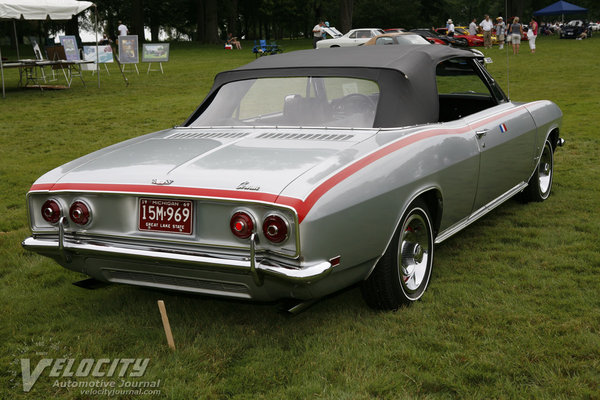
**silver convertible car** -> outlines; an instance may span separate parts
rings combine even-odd
[[[360,282],[367,305],[388,310],[419,300],[428,286],[432,273],[435,246],[517,194],[527,201],[543,201],[550,195],[553,175],[553,153],[563,142],[559,135],[562,112],[549,100],[520,103],[510,101],[473,53],[444,46],[397,45],[296,52],[259,59],[238,69],[218,74],[208,95],[196,111],[181,126],[145,135],[99,150],[46,173],[33,184],[27,196],[32,236],[23,241],[24,248],[52,258],[63,267],[92,276],[95,280],[260,301],[291,299],[301,305]]]

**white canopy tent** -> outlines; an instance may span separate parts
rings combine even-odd
[[[65,0],[0,0],[0,18],[20,19],[21,18],[29,20],[44,20],[48,17],[53,20],[66,20],[92,6],[94,3],[87,1]]]
[[[16,25],[15,21],[22,18],[28,20],[44,20],[48,18],[55,20],[66,20],[94,5],[91,1],[63,0],[0,0],[0,19],[12,19],[16,38]],[[0,67],[2,74],[2,85],[3,97],[5,97],[4,72],[2,65],[2,57],[0,52]],[[96,13],[95,29],[97,37],[97,11]],[[98,74],[98,86],[100,86],[99,73]],[[17,41],[17,56],[18,54],[18,39]],[[98,41],[96,36],[96,45]]]

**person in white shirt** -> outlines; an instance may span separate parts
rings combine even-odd
[[[124,36],[128,35],[129,32],[127,27],[121,22],[123,21],[118,21],[119,24],[118,27],[119,36]]]
[[[322,39],[323,30],[322,27],[324,26],[324,22],[320,21],[313,29],[313,48],[316,48],[316,45],[318,41]]]
[[[478,31],[477,25],[476,20],[477,22],[476,18],[473,18],[472,22],[469,25],[469,33],[472,35],[476,35]]]
[[[485,48],[491,48],[492,44],[491,35],[493,27],[493,22],[490,20],[489,15],[485,14],[485,18],[480,24],[480,25],[483,31],[484,44]]]
[[[452,19],[448,19],[447,22],[447,36],[454,36],[455,31],[455,27],[453,23]]]

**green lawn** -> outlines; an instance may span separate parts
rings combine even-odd
[[[487,67],[506,90],[506,60],[510,62],[510,97],[519,101],[549,99],[559,104],[565,116],[561,135],[568,143],[556,153],[554,187],[548,202],[523,205],[512,200],[438,247],[431,286],[423,299],[411,307],[392,312],[374,312],[363,303],[358,288],[351,288],[323,300],[295,318],[278,313],[275,304],[254,304],[169,293],[115,285],[91,291],[71,285],[83,277],[21,248],[20,243],[28,234],[25,195],[33,181],[43,173],[74,158],[122,140],[181,123],[204,98],[216,73],[254,60],[248,42],[242,52],[189,44],[173,44],[164,75],[153,71],[148,76],[143,63],[140,76],[127,72],[130,84],[127,88],[114,65],[109,76],[102,72],[100,90],[90,72],[86,72],[87,89],[75,80],[71,89],[55,91],[17,90],[15,70],[6,70],[7,96],[0,104],[0,399],[98,398],[80,393],[81,389],[54,387],[55,380],[65,382],[70,378],[52,377],[48,367],[28,394],[22,391],[21,359],[31,358],[32,370],[41,358],[91,359],[150,358],[144,381],[160,380],[161,395],[121,395],[116,398],[234,399],[389,399],[471,398],[600,399],[600,136],[597,129],[600,124],[600,39],[576,41],[538,38],[538,53],[530,55],[526,43],[517,57],[497,49],[484,50],[495,61]],[[168,350],[156,302],[164,298],[178,350]],[[286,51],[310,47],[310,41],[281,42]]]

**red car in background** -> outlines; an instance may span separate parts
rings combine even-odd
[[[384,32],[387,33],[394,33],[407,32],[407,29],[403,28],[387,28],[389,29],[384,29]]]
[[[468,30],[463,28],[455,27],[455,31],[454,38],[464,38],[468,43],[469,47],[484,46],[484,42],[483,38],[475,35],[471,35]],[[434,30],[441,35],[447,35],[447,28],[438,28]]]
[[[444,45],[448,45],[448,42],[432,36],[421,34],[422,37],[432,44]],[[385,33],[397,33],[408,32],[408,30],[404,28],[389,28],[384,30]]]

